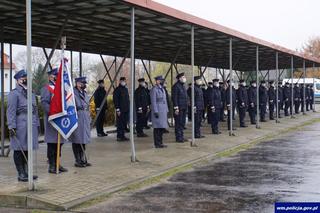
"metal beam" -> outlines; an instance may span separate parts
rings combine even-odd
[[[149,72],[148,71],[148,70],[142,58],[141,61],[145,70],[146,73],[152,86],[154,85],[151,77]],[[149,68],[150,70],[150,65]]]
[[[306,89],[305,91],[306,87],[305,85],[306,69],[306,64],[304,59],[303,62],[303,106],[304,104],[303,109],[304,109],[303,111],[303,115],[306,115]]]
[[[257,84],[256,88],[257,96],[257,104],[256,108],[257,112],[256,127],[258,129],[260,129],[260,116],[259,109],[260,111],[259,100],[259,89],[260,85],[259,80],[259,46],[256,46],[256,80]]]
[[[275,55],[276,59],[276,123],[280,123],[279,118],[279,111],[280,113],[279,106],[279,100],[278,102],[279,98],[279,74],[278,59],[278,54],[280,53],[276,52],[276,57]]]
[[[106,73],[103,78],[103,81],[106,77],[107,75],[109,80],[111,83],[112,79],[111,76],[109,72],[114,64],[115,62],[115,61],[114,59],[110,67],[108,68],[106,64],[104,59],[103,58],[101,54],[100,53],[100,57],[106,72]],[[117,88],[113,85],[115,84],[112,85],[113,89]]]
[[[229,40],[229,73],[230,77],[229,90],[230,111],[230,115],[228,119],[229,119],[230,125],[229,136],[234,136],[233,129],[233,98],[232,96],[233,90],[232,86],[233,82],[233,60],[232,56],[233,52],[232,53],[233,44],[233,40],[231,37]],[[224,75],[224,71],[223,69],[223,73]]]
[[[315,76],[313,76],[313,112],[316,112],[315,97],[315,91],[314,93],[315,89],[315,85],[314,82],[315,84],[314,78],[315,80]],[[315,63],[313,63],[313,73],[315,73]]]
[[[191,104],[191,109],[192,129],[192,135],[191,146],[195,146],[195,117],[194,115],[195,111],[194,106],[195,108],[195,101],[194,80],[194,27],[192,24],[191,29],[191,61],[192,79],[191,96],[192,99]]]
[[[48,62],[49,60],[48,64],[50,68],[50,70],[52,70],[52,66],[49,59],[48,55],[45,48],[42,48],[46,59]]]
[[[32,128],[33,124],[32,117],[32,109],[33,111],[32,104],[32,22],[31,17],[32,19],[31,10],[31,0],[26,0],[26,30],[27,58],[27,81],[29,82],[27,86],[27,129],[28,135],[27,133],[28,151],[28,186],[29,190],[34,190],[35,188],[33,177],[33,133]]]
[[[43,71],[46,71],[47,68],[54,53],[57,47],[57,46],[59,43],[63,33],[66,25],[68,21],[68,19],[66,16],[63,24],[60,29],[59,33],[51,51],[45,65],[43,69]]]
[[[294,109],[293,104],[293,93],[294,95],[293,86],[293,79],[294,63],[294,59],[292,55],[291,57],[291,113],[292,111],[291,116],[291,118],[294,118],[293,113]]]
[[[10,42],[9,47],[10,61],[10,72],[9,76],[10,80],[10,91],[12,90],[13,84],[12,80],[13,76],[13,66],[12,51],[12,45]]]
[[[1,37],[1,54],[0,52],[1,58],[1,95],[1,156],[3,156],[5,155],[4,151],[5,133],[4,135],[5,125],[5,111],[4,106],[5,108],[4,93],[4,48],[3,31],[3,27],[1,27],[1,33],[0,31]]]
[[[130,48],[131,52],[130,55],[131,59],[130,68],[131,91],[130,111],[130,133],[131,151],[131,162],[136,162],[136,156],[134,140],[134,123],[133,119],[134,107],[134,96],[135,72],[135,9],[133,6],[131,9],[131,34],[130,39],[131,43]]]

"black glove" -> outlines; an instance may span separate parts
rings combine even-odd
[[[9,132],[10,137],[12,137],[16,136],[16,129],[12,128],[14,129],[10,129]]]
[[[159,118],[159,114],[158,113],[154,113],[155,118],[159,119],[157,118]]]

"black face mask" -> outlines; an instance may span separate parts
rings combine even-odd
[[[81,87],[81,89],[86,89],[86,84],[83,84]]]
[[[22,80],[22,84],[26,86],[27,86],[27,79],[23,79],[25,80]]]

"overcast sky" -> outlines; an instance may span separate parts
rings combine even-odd
[[[259,38],[294,50],[301,47],[308,39],[314,36],[320,36],[320,14],[319,10],[320,6],[320,0],[155,0],[158,2],[175,8],[191,14],[228,27]]]

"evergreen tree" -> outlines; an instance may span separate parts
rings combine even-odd
[[[33,82],[32,88],[33,86],[33,91],[34,91],[36,95],[40,95],[40,91],[43,86],[47,83],[47,75],[45,71],[43,71],[43,66],[42,64],[38,64],[37,68],[33,72]]]

